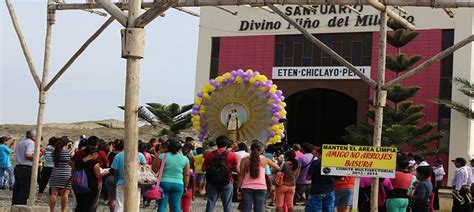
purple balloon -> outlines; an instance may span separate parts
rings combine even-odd
[[[234,76],[238,73],[234,70],[230,72],[232,76]]]
[[[271,96],[271,94],[266,93],[265,96],[265,98],[270,98]]]
[[[273,84],[273,81],[272,80],[268,80],[267,83],[269,84]]]
[[[271,87],[271,84],[265,84],[265,88],[268,89],[272,88]]]
[[[281,101],[284,101],[285,99],[284,95],[283,97],[282,95],[280,98]]]
[[[279,124],[279,121],[278,120],[274,120],[273,122],[272,120],[272,125]]]
[[[273,131],[272,131],[269,133],[269,137],[273,137],[277,134]]]
[[[233,82],[235,80],[235,76],[231,76],[233,77],[229,78],[229,82]]]
[[[285,134],[283,134],[279,136],[282,138],[285,138]]]
[[[283,92],[281,90],[277,90],[275,94],[279,95],[277,96],[282,96]]]
[[[273,117],[279,117],[279,113],[275,112],[274,114],[273,112]]]
[[[238,77],[239,76],[243,76],[244,75],[244,71],[242,69],[238,69],[237,72]]]
[[[202,95],[202,92],[198,92],[197,95],[198,97],[202,97],[203,93]]]
[[[254,74],[256,75],[261,74],[257,71],[255,71]]]
[[[199,113],[199,111],[193,110],[192,113],[194,115],[198,115]]]
[[[199,110],[200,106],[195,104],[193,105],[193,109]]]
[[[248,77],[244,77],[243,80],[245,83],[248,83],[249,79]]]

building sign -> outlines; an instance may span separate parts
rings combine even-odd
[[[395,176],[397,149],[392,147],[355,146],[349,145],[339,145],[323,144],[321,174],[324,175],[345,176],[368,177],[375,177],[394,178]]]
[[[361,79],[346,67],[342,66],[332,66],[330,67],[273,67],[272,72],[272,79],[304,79],[313,80],[336,79]],[[364,75],[370,77],[371,66],[363,66],[361,67],[357,67],[360,71],[364,73]]]
[[[359,5],[353,6],[354,10],[350,9],[343,5],[313,5],[311,6],[289,6],[282,8],[286,16],[293,17],[296,22],[305,29],[313,29],[325,27],[333,28],[356,27],[379,26],[379,12],[375,10],[365,11],[366,7]],[[249,19],[245,20],[240,20],[240,25],[238,29],[240,31],[260,31],[294,29],[294,27],[285,21],[261,19]],[[414,16],[410,15],[400,15],[410,22],[414,22]]]

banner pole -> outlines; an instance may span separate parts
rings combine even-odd
[[[355,177],[355,181],[354,186],[353,193],[352,210],[350,211],[354,212],[357,212],[358,210],[359,191],[360,189],[360,177]]]

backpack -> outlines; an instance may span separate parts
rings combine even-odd
[[[215,149],[212,153],[213,153],[214,157],[214,159],[210,165],[206,170],[206,179],[208,183],[216,187],[223,187],[229,184],[230,180],[229,171],[229,169],[227,165],[227,155],[229,152],[227,149],[223,154],[219,155]]]
[[[89,192],[88,181],[86,172],[85,172],[83,168],[82,170],[77,170],[72,174],[71,181],[72,188],[75,192],[80,193],[85,193]]]

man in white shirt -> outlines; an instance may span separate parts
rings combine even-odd
[[[436,184],[434,190],[434,197],[433,206],[435,210],[439,210],[440,206],[439,205],[439,188],[441,187],[441,183],[443,179],[445,174],[446,174],[444,170],[443,163],[441,160],[437,159],[435,162],[435,166],[432,167],[433,171],[435,175]]]
[[[463,198],[465,203],[460,202],[457,198],[453,198],[453,206],[452,211],[461,212],[470,212],[471,210],[470,198],[468,196],[470,193],[472,170],[466,165],[467,161],[463,158],[457,158],[452,161],[457,169],[451,184],[453,189],[453,193]]]

